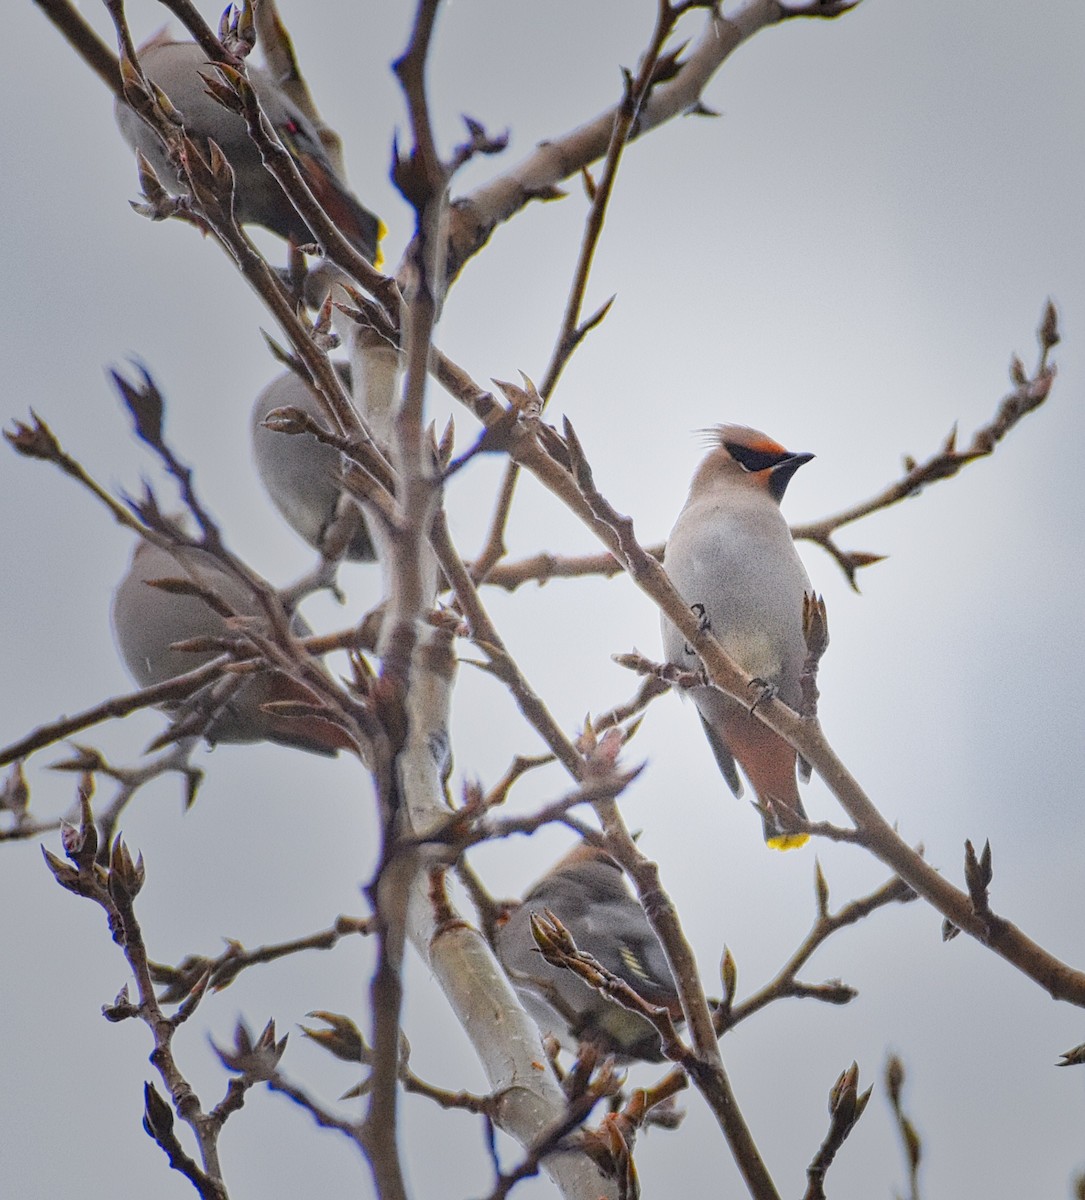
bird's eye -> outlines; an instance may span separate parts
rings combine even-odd
[[[736,442],[725,442],[724,447],[735,461],[746,471],[754,473],[775,467],[791,456],[786,452],[759,450]]]

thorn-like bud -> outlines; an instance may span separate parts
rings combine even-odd
[[[235,178],[233,169],[216,141],[208,139],[209,159],[212,175],[217,183],[224,193],[233,191]]]
[[[720,976],[723,992],[721,1005],[727,1012],[732,1008],[737,991],[737,963],[730,949],[725,945],[720,967]]]
[[[183,127],[183,114],[176,107],[165,92],[151,80],[150,85],[156,107],[168,121],[179,129]]]
[[[1041,345],[1044,350],[1049,350],[1059,343],[1061,339],[1058,327],[1058,312],[1052,300],[1048,299],[1046,304],[1043,318],[1038,334]]]
[[[357,1026],[349,1017],[324,1010],[314,1010],[306,1016],[324,1021],[330,1027],[326,1029],[315,1029],[304,1026],[299,1026],[305,1036],[336,1057],[348,1062],[368,1064],[371,1060],[371,1052]]]
[[[312,418],[303,410],[293,405],[286,405],[270,410],[261,422],[262,426],[274,432],[289,435],[298,435],[312,432]]]
[[[66,863],[43,846],[41,849],[47,865],[57,882],[67,890],[71,891],[78,895],[83,895],[84,891],[78,870]]]
[[[850,551],[847,556],[849,562],[854,569],[858,569],[867,566],[875,564],[886,560],[886,555],[869,552],[864,552]]]
[[[186,781],[184,807],[186,812],[193,806],[197,798],[199,789],[205,777],[205,772],[200,768],[190,768],[185,771]]]
[[[148,1135],[160,1145],[173,1142],[174,1114],[169,1104],[160,1094],[151,1082],[145,1083],[145,1106],[143,1126]]]
[[[450,416],[437,445],[437,451],[438,465],[442,470],[446,469],[451,461],[455,442],[455,424],[454,417]]]
[[[272,1019],[265,1027],[258,1039],[254,1041],[250,1032],[244,1022],[239,1022],[235,1028],[235,1043],[232,1051],[223,1050],[217,1046],[213,1047],[225,1067],[245,1076],[253,1082],[272,1078],[284,1053],[289,1035],[285,1035],[279,1042],[275,1041],[275,1025]]]
[[[17,819],[26,813],[29,803],[29,788],[23,767],[23,759],[18,759],[13,764],[11,769],[0,790],[0,811],[7,811],[13,813]]]
[[[133,362],[133,366],[142,377],[142,383],[131,383],[116,370],[110,369],[110,377],[133,419],[136,435],[152,448],[160,448],[162,444],[165,401],[160,391],[145,366],[138,362]]]
[[[978,857],[970,840],[965,841],[965,879],[974,910],[980,913],[988,909],[987,891],[993,877],[992,859],[990,841],[986,841],[983,851]]]
[[[109,892],[115,903],[119,905],[131,903],[143,886],[145,879],[145,869],[142,853],[134,862],[127,847],[121,838],[117,837],[113,843],[110,858],[108,881]]]
[[[1080,1065],[1085,1063],[1085,1044],[1082,1044],[1062,1054],[1061,1059],[1056,1065],[1062,1067],[1073,1065]]]
[[[828,916],[829,902],[830,897],[828,884],[819,860],[815,857],[815,891],[819,916],[824,919]]]
[[[859,1074],[858,1065],[854,1062],[842,1073],[829,1092],[829,1111],[834,1119],[834,1123],[838,1122],[846,1127],[854,1124],[857,1118],[856,1109],[858,1100],[857,1087]]]
[[[115,998],[112,1004],[102,1006],[102,1014],[106,1020],[115,1023],[137,1016],[139,1011],[131,1002],[127,983],[125,984]]]
[[[32,427],[16,420],[14,431],[3,431],[3,436],[16,452],[25,457],[40,459],[46,461],[60,461],[64,456],[59,442],[51,430],[37,415],[34,411],[30,409],[30,415],[34,423]]]

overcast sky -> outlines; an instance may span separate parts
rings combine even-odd
[[[869,0],[843,19],[765,29],[731,58],[704,94],[719,120],[681,119],[629,148],[589,288],[589,309],[616,293],[614,310],[578,353],[551,406],[575,422],[602,488],[648,543],[666,537],[702,449],[694,431],[722,420],[750,424],[816,459],[795,477],[784,506],[792,521],[815,519],[868,496],[898,475],[902,455],[933,453],[955,422],[967,438],[1007,391],[1010,354],[1035,362],[1034,331],[1049,294],[1063,317],[1058,379],[1048,404],[1016,429],[991,460],[841,534],[845,547],[888,554],[852,594],[832,560],[809,544],[799,548],[829,607],[833,642],[820,676],[825,732],[882,812],[950,878],[960,883],[963,840],[994,845],[993,906],[1058,956],[1084,966],[1082,610],[1085,293],[1085,16],[1076,0],[996,5],[980,0]],[[6,219],[5,422],[35,409],[102,482],[131,492],[154,473],[102,371],[139,355],[169,398],[168,431],[236,549],[277,584],[296,578],[312,559],[262,495],[246,449],[249,405],[276,371],[258,331],[272,322],[215,246],[181,224],[150,224],[128,208],[138,185],[104,88],[30,2],[8,9],[0,203]],[[829,1176],[833,1200],[865,1200],[903,1190],[903,1168],[880,1078],[890,1050],[908,1067],[907,1105],[923,1139],[926,1196],[1064,1197],[1084,1164],[1085,1075],[1052,1064],[1085,1036],[1085,1020],[964,936],[944,946],[938,914],[920,902],[876,916],[830,941],[804,973],[814,981],[839,976],[860,990],[850,1007],[777,1003],[724,1039],[723,1054],[753,1133],[783,1194],[801,1194],[805,1168],[827,1128],[827,1089],[854,1058],[877,1094]],[[128,977],[98,910],[56,887],[34,842],[1,845],[0,1183],[20,1197],[193,1194],[140,1127],[149,1038],[140,1024],[106,1025],[100,1014]],[[358,912],[374,846],[371,788],[357,765],[272,748],[225,747],[196,755],[209,777],[187,815],[176,779],[145,789],[124,819],[125,838],[148,862],[138,910],[156,960],[296,937]],[[886,870],[846,846],[775,855],[762,848],[757,817],[721,781],[691,706],[668,696],[654,705],[627,755],[649,765],[622,803],[676,901],[712,992],[724,942],[738,958],[740,996],[772,976],[812,920],[815,850],[838,905],[882,882]],[[130,687],[110,640],[108,599],[131,551],[129,537],[55,469],[0,453],[3,584],[0,743]],[[430,73],[433,113],[446,151],[462,135],[461,112],[511,134],[506,159],[470,164],[461,192],[612,103],[651,31],[653,2],[450,0],[439,21]],[[478,380],[542,375],[559,323],[587,206],[575,182],[562,203],[532,206],[497,234],[450,294],[437,342]],[[343,134],[353,188],[387,222],[393,264],[411,234],[410,212],[387,179],[392,139],[405,113],[389,64],[406,42],[411,4],[281,3],[323,114]],[[565,730],[629,697],[636,683],[609,656],[634,648],[658,655],[658,616],[627,579],[487,593],[492,615]],[[207,1107],[225,1086],[205,1033],[225,1043],[238,1016],[292,1032],[286,1071],[329,1101],[352,1085],[349,1069],[301,1042],[295,1027],[314,1008],[363,1014],[369,950],[360,943],[254,970],[205,1004],[176,1049]],[[283,1100],[256,1089],[223,1135],[223,1164],[233,1196],[371,1195],[368,1173],[349,1147]],[[491,1185],[479,1122],[406,1101],[404,1151],[417,1196],[481,1196]],[[739,1195],[729,1153],[696,1094],[685,1093],[685,1126],[640,1139],[637,1155],[645,1196],[670,1197],[678,1170],[687,1195]],[[497,683],[464,665],[454,711],[455,782],[496,782],[513,755],[541,749]],[[484,1090],[484,1078],[434,983],[412,958],[405,1024],[416,1072],[442,1086]],[[528,478],[509,529],[511,555],[595,550],[588,533]],[[569,836],[553,831],[478,854],[475,864],[496,894],[518,894],[564,849]],[[501,464],[487,459],[456,478],[446,497],[456,541],[466,557],[480,547]],[[305,607],[313,625],[328,629],[379,600],[376,570],[346,567],[347,613],[320,597]],[[145,713],[79,738],[131,763],[164,720]],[[38,815],[61,812],[74,790],[50,749],[28,766]],[[568,787],[556,769],[519,786],[512,805],[524,812]],[[472,418],[433,388],[432,417],[455,413],[463,445],[475,434]],[[132,0],[130,18],[141,38],[162,24],[165,10]],[[817,779],[804,796],[813,819],[842,817]],[[87,3],[87,16],[108,37],[104,13]],[[541,1181],[516,1194],[550,1195]]]

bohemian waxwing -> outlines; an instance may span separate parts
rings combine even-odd
[[[235,214],[239,223],[256,223],[301,245],[314,241],[311,231],[264,166],[258,149],[250,138],[243,118],[223,107],[208,94],[201,73],[215,76],[205,51],[194,42],[175,42],[159,36],[140,48],[139,61],[146,76],[162,90],[182,115],[185,132],[205,150],[208,137],[217,143],[235,174]],[[292,157],[309,188],[345,237],[371,262],[376,261],[383,227],[379,219],[357,200],[334,169],[311,122],[279,88],[269,73],[253,65],[247,67],[248,77],[268,119]],[[115,118],[125,140],[146,157],[165,186],[181,181],[155,131],[120,99],[115,103]]]
[[[168,551],[142,540],[136,546],[129,569],[113,594],[112,619],[116,642],[130,674],[140,687],[147,687],[188,672],[217,656],[216,651],[190,652],[169,649],[175,643],[198,637],[223,637],[228,631],[225,619],[198,596],[175,594],[148,585],[147,580],[168,579],[190,580],[214,594],[238,616],[256,616],[260,611],[258,600],[243,583],[227,574],[206,551],[191,547]],[[288,718],[267,712],[259,706],[270,701],[315,699],[307,690],[285,675],[265,672],[244,681],[203,733],[210,743],[270,741],[330,756],[352,745],[340,727],[316,717]],[[310,632],[303,621],[295,617],[295,632],[302,635]]]
[[[713,448],[694,473],[688,499],[667,541],[663,563],[671,582],[733,658],[747,673],[771,686],[780,700],[797,709],[801,701],[800,676],[806,654],[802,617],[804,594],[812,589],[779,505],[793,473],[813,455],[791,453],[755,429],[725,424],[710,431]],[[691,693],[720,770],[736,796],[742,793],[736,760],[754,789],[762,812],[765,840],[771,848],[786,849],[804,845],[808,835],[791,833],[774,816],[781,807],[807,819],[796,784],[797,752],[751,713],[749,705],[708,687],[697,687]],[[662,631],[666,660],[686,669],[696,668],[700,660],[681,633],[664,617]]]
[[[538,950],[529,925],[532,912],[542,917],[548,909],[568,928],[578,948],[593,955],[600,964],[624,980],[651,1004],[667,1007],[676,1021],[682,1017],[681,1007],[664,952],[641,907],[625,883],[621,869],[609,855],[585,841],[561,859],[527,893],[496,932],[494,949],[525,1007],[542,1029],[574,1048],[579,1041],[592,1042],[601,1052],[626,1060],[662,1061],[659,1034],[651,1024],[595,989],[570,970],[549,965]]]
[[[287,370],[263,389],[256,398],[251,419],[253,454],[259,476],[270,498],[289,525],[314,548],[323,551],[326,534],[336,517],[342,491],[337,481],[340,473],[340,455],[336,450],[308,434],[287,434],[266,428],[262,422],[273,409],[290,406],[298,408],[327,425],[323,409],[313,388],[292,370]],[[375,550],[360,509],[354,502],[344,501],[350,504],[356,524],[343,557],[353,561],[374,561]],[[348,375],[346,368],[340,367],[340,375]]]

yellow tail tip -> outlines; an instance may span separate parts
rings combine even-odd
[[[381,243],[387,235],[388,231],[387,227],[383,221],[378,218],[377,245],[373,265],[376,270],[380,270],[383,266],[385,260]]]
[[[801,848],[809,841],[809,835],[804,833],[797,834],[782,834],[766,839],[766,845],[771,849],[783,851]]]

